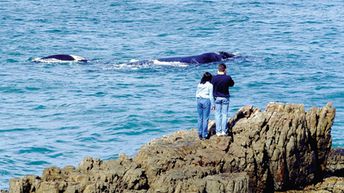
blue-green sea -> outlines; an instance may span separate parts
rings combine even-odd
[[[121,1],[59,0],[0,0],[0,188],[8,188],[9,178],[31,174],[40,175],[44,167],[54,166],[77,165],[86,155],[104,159],[115,159],[122,153],[133,156],[142,145],[153,139],[180,130],[190,129],[196,126],[197,119],[195,100],[196,85],[205,71],[216,73],[216,63],[203,65],[186,65],[175,63],[131,65],[130,61],[151,60],[164,57],[187,56],[210,52],[224,51],[233,52],[241,57],[226,61],[229,73],[237,84],[231,89],[230,116],[247,103],[263,109],[268,102],[303,103],[307,109],[313,106],[322,106],[331,101],[337,109],[336,119],[332,129],[333,147],[344,147],[344,1],[307,0],[303,1],[285,0],[278,1],[268,0],[257,1],[251,0],[127,0]],[[34,63],[31,59],[53,54],[72,54],[85,57],[91,61],[87,63]]]

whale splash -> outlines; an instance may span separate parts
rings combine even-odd
[[[33,62],[46,63],[57,63],[74,62],[87,62],[89,61],[85,58],[80,56],[75,55],[59,54],[57,55],[52,55],[44,57],[38,58],[33,58],[32,60]]]

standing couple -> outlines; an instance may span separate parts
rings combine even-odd
[[[218,65],[218,70],[217,75],[213,76],[209,72],[205,72],[200,82],[197,87],[196,95],[197,101],[198,123],[198,134],[200,139],[208,139],[208,123],[210,112],[210,110],[215,110],[216,135],[219,136],[227,135],[227,125],[229,105],[229,98],[230,96],[229,91],[229,87],[234,86],[234,82],[230,76],[226,74],[226,65],[222,63]]]

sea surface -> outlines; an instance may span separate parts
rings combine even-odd
[[[132,0],[119,1],[61,0],[0,0],[0,188],[8,188],[9,179],[30,174],[41,175],[43,168],[54,166],[77,165],[86,155],[103,159],[116,159],[120,154],[135,155],[141,145],[151,140],[176,131],[194,128],[197,121],[195,99],[196,86],[204,72],[216,73],[216,63],[204,65],[187,65],[179,63],[165,63],[149,62],[142,65],[134,65],[129,62],[167,57],[196,55],[201,53],[223,51],[233,52],[241,57],[226,61],[229,73],[237,83],[231,90],[230,116],[247,103],[264,109],[268,102],[303,103],[307,110],[313,106],[321,107],[332,101],[337,110],[335,122],[332,128],[333,147],[344,147],[344,2],[340,0],[271,1],[236,0],[232,1],[216,0]],[[53,54],[73,54],[88,58],[90,63],[34,63],[32,59]]]

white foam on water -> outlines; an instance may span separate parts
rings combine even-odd
[[[75,62],[81,61],[85,61],[86,59],[80,56],[74,55],[69,55],[71,56],[77,61]]]
[[[105,67],[102,67],[103,70],[137,70],[143,67],[141,64],[141,66],[137,65],[131,65],[128,63],[122,63],[118,64],[112,64]]]
[[[70,63],[74,61],[62,61],[57,59],[51,58],[47,59],[37,58],[33,58],[32,60],[33,62],[46,63]]]
[[[85,61],[86,59],[83,57],[75,55],[69,55],[71,56],[75,59],[73,61],[69,61],[61,60],[54,58],[47,58],[45,59],[37,57],[36,58],[32,58],[31,61],[35,62],[44,63],[72,63]]]
[[[130,61],[130,63],[139,62],[139,60],[135,59],[130,59],[129,63]]]
[[[236,56],[240,56],[240,52],[234,52],[231,54],[234,54]]]
[[[111,67],[107,67],[102,69],[111,70],[136,70],[146,68],[151,68],[164,66],[179,67],[183,67],[183,68],[188,66],[187,64],[179,62],[164,62],[157,60],[143,60],[141,61],[136,59],[132,59],[127,63],[112,64]]]
[[[164,66],[169,66],[182,67],[186,67],[189,66],[185,63],[179,62],[165,62],[157,60],[153,60],[153,64],[155,65]]]

